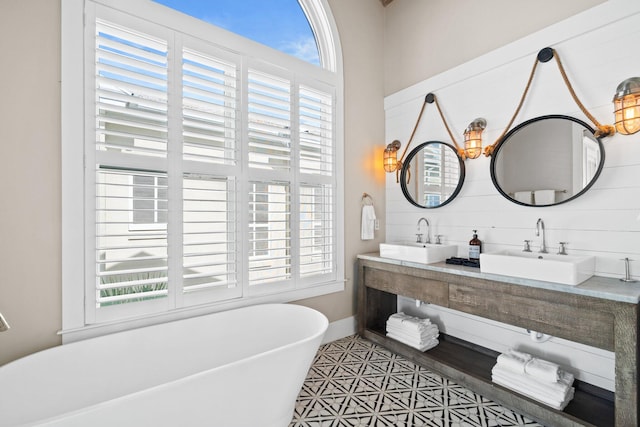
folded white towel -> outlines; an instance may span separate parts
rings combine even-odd
[[[413,333],[409,333],[405,331],[391,326],[387,326],[387,333],[394,335],[419,344],[422,344],[436,338],[440,335],[436,325],[433,325],[434,328],[427,332],[419,334]]]
[[[553,383],[557,382],[560,378],[560,366],[554,363],[540,359],[534,358],[525,364],[524,371],[525,373],[539,380]]]
[[[500,378],[518,385],[523,390],[538,394],[547,396],[558,401],[563,401],[566,397],[573,383],[574,379],[573,375],[564,371],[560,371],[559,380],[553,383],[540,381],[529,375],[515,373],[496,364],[492,370],[492,378]]]
[[[387,336],[398,340],[408,345],[418,348],[432,344],[432,343],[438,339],[434,337],[431,339],[422,341],[416,339],[412,339],[403,335],[399,335],[392,332],[388,332]]]
[[[388,320],[391,321],[398,322],[409,321],[413,321],[414,323],[425,324],[431,324],[430,319],[426,318],[420,318],[408,315],[403,312],[399,312],[393,314],[389,316]]]
[[[521,359],[508,354],[501,354],[497,359],[497,364],[513,372],[518,373],[524,373],[525,365],[527,361]]]
[[[533,196],[535,205],[545,205],[554,204],[556,200],[556,194],[555,190],[535,190]]]
[[[530,191],[518,191],[514,193],[514,199],[522,203],[528,204],[532,204],[532,192]]]
[[[439,344],[438,339],[433,339],[425,343],[418,343],[393,334],[391,333],[387,333],[387,337],[391,338],[410,346],[415,348],[423,352],[433,348]]]
[[[516,357],[526,360],[530,360],[534,357],[531,354],[523,352],[514,349],[510,349],[509,348],[508,353]]]
[[[425,319],[413,318],[408,316],[404,318],[389,318],[386,323],[387,325],[408,331],[419,332],[430,329],[434,326],[437,327],[437,325],[432,324],[429,319]]]
[[[518,373],[525,373],[525,365],[534,358],[529,354],[521,352],[511,349],[508,350],[508,351],[498,356],[497,360],[497,364],[513,372]]]
[[[438,325],[430,325],[424,328],[418,330],[406,328],[393,324],[387,323],[386,328],[388,332],[392,331],[412,337],[421,338],[427,338],[433,335],[437,335],[439,332]]]
[[[492,377],[492,381],[495,383],[522,394],[532,399],[558,410],[564,410],[567,405],[574,397],[575,390],[572,386],[567,392],[565,398],[561,400],[552,398],[545,394],[542,394],[528,389],[524,389],[519,383],[497,376],[499,377]]]
[[[374,238],[375,222],[376,218],[375,211],[373,205],[362,205],[361,231],[361,240],[370,240]]]
[[[432,324],[428,318],[424,319],[419,318],[407,315],[401,312],[399,312],[390,316],[387,322],[388,324],[395,325],[404,329],[408,330],[412,330],[419,331],[427,327]]]

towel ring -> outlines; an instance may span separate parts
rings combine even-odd
[[[366,193],[363,193],[361,200],[362,205],[373,205],[373,200],[371,196],[365,192]]]

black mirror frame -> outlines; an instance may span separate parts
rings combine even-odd
[[[533,118],[519,124],[508,132],[498,143],[492,155],[490,166],[490,172],[492,183],[501,195],[511,202],[523,206],[537,208],[555,206],[574,200],[590,189],[597,180],[604,166],[605,160],[605,151],[601,139],[594,136],[594,138],[598,143],[601,156],[599,165],[593,177],[590,181],[581,191],[569,198],[556,203],[544,205],[535,205],[523,203],[514,199],[502,190],[497,181],[495,171],[497,155],[505,142],[520,129],[532,123],[549,119],[563,119],[575,122],[581,125],[588,130],[593,135],[594,129],[586,123],[581,120],[574,117],[563,115],[546,115]]]
[[[425,209],[435,209],[446,205],[456,198],[461,189],[464,182],[466,171],[464,161],[460,156],[454,146],[448,143],[440,141],[429,141],[422,143],[413,149],[408,155],[403,164],[400,176],[400,183],[403,194],[408,201],[415,206]],[[451,149],[458,159],[459,163],[459,175],[458,184],[456,188],[449,198],[444,202],[436,206],[426,206],[418,204],[411,196],[406,184],[407,171],[412,160],[422,148],[430,144],[434,144],[435,143],[445,145]]]

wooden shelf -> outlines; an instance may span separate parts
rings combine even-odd
[[[540,422],[548,423],[550,418],[561,418],[566,422],[552,425],[579,425],[605,427],[613,427],[615,423],[615,414],[612,393],[590,385],[585,386],[577,380],[575,384],[575,396],[564,411],[559,411],[541,404],[523,395],[516,394],[511,390],[495,384],[491,380],[491,370],[495,364],[498,353],[443,334],[440,335],[440,344],[434,348],[423,353],[416,349],[386,337],[383,331],[365,330],[364,337],[396,353],[400,354],[414,362],[471,389],[487,398],[502,404]],[[539,407],[535,414],[528,414],[532,405]],[[513,396],[506,399],[502,398],[505,393]],[[474,384],[482,387],[474,388]],[[538,415],[543,413],[544,417]]]

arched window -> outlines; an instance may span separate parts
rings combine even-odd
[[[292,301],[344,289],[343,231],[342,86],[338,37],[325,0],[300,0],[299,4],[315,37],[320,67],[148,0],[70,0],[63,2],[63,265],[63,335],[65,342],[110,331],[114,321],[135,317],[145,325],[185,315],[190,309],[196,314],[256,303]],[[90,333],[82,329],[91,324]]]
[[[240,1],[236,0],[196,1],[174,0],[153,0],[159,3],[184,13],[276,49],[313,64],[320,64],[318,49],[310,24],[298,0],[246,0]]]

